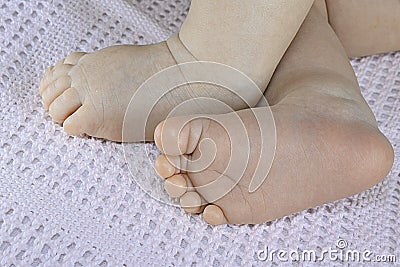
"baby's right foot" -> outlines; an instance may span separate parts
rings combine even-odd
[[[41,83],[40,91],[45,107],[56,122],[63,123],[66,131],[73,135],[83,134],[118,141],[144,141],[142,136],[135,133],[144,130],[144,125],[136,125],[137,129],[131,134],[124,135],[124,140],[122,140],[122,128],[125,112],[132,97],[140,85],[153,75],[178,63],[193,61],[211,61],[225,64],[242,72],[252,79],[261,89],[265,89],[274,71],[305,17],[313,0],[296,1],[262,0],[237,1],[227,0],[194,0],[188,16],[179,34],[175,35],[166,42],[145,46],[121,46],[111,47],[90,54],[74,53],[47,70]],[[174,107],[183,101],[203,96],[223,101],[235,110],[247,107],[239,97],[220,87],[202,84],[198,85],[184,86],[173,92],[163,96],[157,106],[155,114],[148,121],[148,135],[144,139],[152,141],[154,129],[159,122],[163,120]],[[262,95],[257,93],[247,99],[249,105],[255,106]],[[200,108],[203,113],[211,109],[206,105]],[[189,109],[183,111],[191,115],[195,110]],[[141,110],[141,107],[135,107],[136,112]],[[147,92],[148,97],[155,92]],[[218,113],[218,109],[211,112]],[[148,99],[143,99],[143,104]],[[181,77],[177,80],[185,80]],[[173,79],[177,77],[166,77]]]

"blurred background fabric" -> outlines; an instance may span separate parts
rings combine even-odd
[[[181,209],[158,202],[142,191],[132,178],[121,144],[87,138],[71,137],[64,133],[60,125],[55,125],[41,103],[38,86],[45,69],[73,51],[93,51],[107,46],[121,44],[147,44],[164,40],[180,28],[190,5],[190,0],[87,0],[83,1],[63,0],[1,0],[0,5],[0,227],[0,266],[144,266],[148,265],[169,266],[224,266],[265,265],[257,257],[257,252],[265,247],[277,250],[322,250],[336,247],[338,240],[347,241],[347,249],[370,250],[375,254],[396,255],[400,262],[400,163],[400,53],[391,53],[352,60],[363,94],[377,117],[380,128],[393,144],[396,158],[393,170],[383,182],[371,189],[356,196],[314,208],[268,223],[252,226],[207,226],[199,216],[186,216]],[[151,170],[152,159],[138,154],[133,163],[137,167],[132,175],[140,176]],[[152,156],[158,153],[152,144],[137,144],[138,149],[145,147]],[[332,266],[332,261],[314,263],[319,266]],[[276,258],[272,265],[281,264]]]

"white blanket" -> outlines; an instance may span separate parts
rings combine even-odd
[[[123,145],[98,140],[69,137],[59,125],[55,125],[43,108],[38,93],[38,84],[46,67],[72,51],[91,51],[114,44],[144,44],[163,40],[177,30],[183,20],[189,4],[189,0],[88,0],[84,1],[64,0],[2,0],[0,4],[0,257],[0,266],[123,266],[167,265],[184,266],[259,265],[266,264],[258,260],[257,252],[267,246],[271,250],[315,250],[317,254],[328,248],[336,249],[338,239],[350,249],[363,252],[367,249],[377,255],[396,255],[400,263],[400,177],[400,53],[369,57],[352,61],[364,94],[376,115],[381,129],[394,145],[396,160],[393,170],[383,182],[371,189],[356,196],[318,207],[265,224],[254,226],[208,226],[200,218],[185,215],[180,209],[163,204],[146,195],[132,179],[123,155]],[[139,153],[135,160],[136,176],[148,175],[152,163]],[[315,265],[333,265],[332,261],[326,260]],[[150,152],[157,153],[153,145],[146,145]],[[275,256],[274,264],[282,263]]]

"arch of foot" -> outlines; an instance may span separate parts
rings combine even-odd
[[[195,144],[199,143],[202,128],[195,122],[189,123],[182,128],[180,135],[175,132],[180,127],[174,127],[180,122],[171,123],[165,126],[163,121],[155,130],[154,139],[157,146],[164,154],[160,155],[156,160],[155,165],[155,169],[158,175],[165,180],[164,187],[169,196],[173,198],[179,198],[181,207],[188,213],[193,214],[203,214],[203,219],[208,223],[214,225],[227,224],[228,222],[222,209],[216,205],[208,202],[198,193],[193,185],[187,172],[186,160],[190,154],[194,150]],[[169,155],[168,150],[164,149],[167,142],[171,148],[171,144],[176,144],[179,148],[180,153],[176,153],[176,149],[172,148],[174,155]],[[181,144],[185,144],[183,150]]]

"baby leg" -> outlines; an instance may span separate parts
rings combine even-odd
[[[400,1],[396,0],[326,0],[329,21],[342,43],[350,57],[357,57],[400,50]]]

